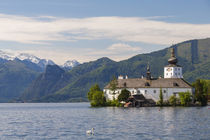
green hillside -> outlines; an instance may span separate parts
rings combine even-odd
[[[3,63],[0,64],[0,102],[7,102],[11,100],[11,99],[18,98],[22,93],[29,85],[38,75],[39,73],[30,69],[26,65],[19,61],[13,60],[15,61],[10,61]]]
[[[113,76],[117,76],[121,74],[126,75],[131,78],[134,77],[140,77],[145,74],[147,64],[149,63],[151,67],[152,76],[157,77],[163,74],[163,66],[167,65],[167,61],[170,56],[170,53],[168,48],[162,50],[146,54],[140,54],[129,59],[123,61],[117,62],[111,60],[107,58],[103,58],[87,63],[82,64],[65,73],[63,76],[66,77],[63,81],[61,77],[57,80],[56,84],[52,84],[50,87],[46,86],[48,88],[57,90],[45,92],[44,96],[34,99],[34,101],[55,102],[62,101],[77,101],[86,100],[86,94],[91,85],[98,83],[102,88],[111,80]],[[175,52],[179,62],[177,63],[183,67],[184,77],[187,81],[192,82],[199,78],[210,79],[210,39],[202,39],[200,40],[193,40],[187,41],[171,46],[171,47],[175,48]],[[40,88],[40,86],[44,86],[46,85],[42,84],[30,87],[29,91],[33,91]],[[43,93],[27,92],[27,96],[30,97],[34,96],[35,93],[40,95]],[[43,79],[36,80],[41,83]],[[27,102],[29,98],[24,98]],[[59,86],[62,88],[54,88]],[[48,89],[45,90],[48,91]]]

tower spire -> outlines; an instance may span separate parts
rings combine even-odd
[[[171,56],[168,60],[168,63],[172,65],[176,65],[176,64],[178,61],[176,57],[175,56],[175,52],[174,48],[171,48],[170,53],[171,51]]]
[[[151,78],[150,67],[148,63],[147,65],[147,74],[146,78],[147,80],[151,80]]]

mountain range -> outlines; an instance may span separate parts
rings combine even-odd
[[[183,71],[185,80],[189,82],[194,82],[197,78],[206,79],[210,79],[210,40],[208,37],[207,39],[191,40],[179,43],[171,46],[162,50],[157,51],[145,54],[140,54],[125,60],[117,62],[105,57],[97,60],[81,64],[65,72],[61,67],[55,66],[47,66],[44,72],[40,74],[24,92],[18,100],[25,102],[64,102],[83,101],[87,101],[86,95],[89,89],[93,84],[98,83],[102,89],[112,78],[113,76],[117,77],[119,75],[128,75],[129,78],[140,77],[146,73],[146,69],[148,62],[151,67],[151,72],[153,77],[158,77],[163,74],[163,67],[168,63],[167,61],[170,56],[169,48],[173,47],[179,62],[177,63],[183,67]]]
[[[0,51],[0,102],[7,102],[11,101],[16,102],[64,102],[83,101],[87,101],[86,95],[89,89],[93,84],[98,83],[102,89],[114,76],[123,75],[128,75],[129,78],[140,77],[146,73],[146,67],[149,63],[151,68],[151,73],[153,77],[158,77],[163,74],[163,67],[167,65],[167,61],[170,56],[169,48],[173,47],[177,56],[179,65],[183,66],[184,79],[192,83],[196,78],[206,79],[210,79],[210,38],[206,39],[196,39],[183,42],[173,45],[168,48],[150,53],[137,55],[125,60],[117,62],[105,57],[99,59],[95,61],[92,61],[80,64],[75,60],[67,62],[60,66],[56,65],[53,61],[39,58],[29,54],[22,53],[15,56],[11,54]]]
[[[21,53],[17,55],[12,55],[14,54],[3,52],[5,51],[0,51],[0,102],[7,102],[13,99],[16,99],[20,97],[23,93],[29,86],[40,74],[44,72],[47,66],[52,65],[57,65],[51,60],[41,59],[33,55],[28,54],[24,53]],[[80,63],[74,60],[71,65],[67,65],[72,61],[67,61],[68,63],[61,66],[64,69],[70,70],[70,69],[79,64]]]

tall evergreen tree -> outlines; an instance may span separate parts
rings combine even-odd
[[[159,98],[159,102],[158,102],[160,106],[163,106],[163,100],[164,96],[163,98],[162,87],[160,90]]]
[[[118,82],[115,76],[114,76],[110,83],[110,88],[112,92],[113,90],[113,93],[114,95],[117,88]]]
[[[208,105],[207,104],[207,90],[204,86],[205,84],[205,80],[204,82],[199,79],[197,79],[194,85],[195,89],[195,97],[196,101],[200,102],[202,106]]]

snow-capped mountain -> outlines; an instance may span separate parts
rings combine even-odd
[[[33,55],[25,53],[21,53],[17,55],[15,55],[11,53],[5,52],[0,50],[0,59],[3,59],[0,61],[5,62],[10,60],[14,60],[17,59],[23,61],[27,61],[33,63],[37,65],[43,69],[48,65],[55,65],[55,64],[52,60],[42,59],[39,58]]]
[[[70,69],[80,64],[77,60],[69,60],[65,62],[62,67],[66,69]]]
[[[0,58],[2,59],[9,60],[13,60],[15,57],[16,56],[10,53],[5,52],[0,50]]]
[[[27,60],[37,64],[39,63],[41,59],[33,55],[31,55],[26,53],[22,53],[17,56],[15,57],[21,60]]]
[[[38,66],[42,69],[44,70],[47,65],[56,65],[52,60],[44,59],[42,59],[36,56],[26,53],[20,53],[16,55],[11,53],[5,52],[0,50],[0,62],[4,62],[2,63],[12,60],[16,60],[14,59],[22,61],[26,64],[27,62],[27,65],[30,63],[36,64]],[[69,70],[76,66],[80,64],[77,60],[69,60],[65,62],[61,67],[67,70]]]
[[[23,61],[23,60],[32,62],[33,63],[34,63],[43,68],[48,65],[55,65],[55,63],[51,60],[41,59],[33,55],[25,53],[23,53],[19,54],[16,58],[18,58],[18,59]]]

